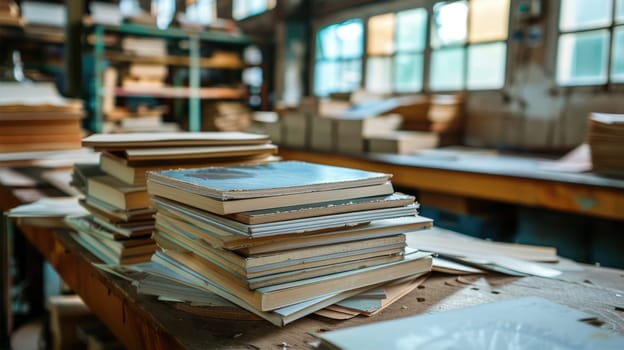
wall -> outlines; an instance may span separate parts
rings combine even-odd
[[[522,21],[515,8],[520,4],[521,0],[512,0],[510,24],[510,34],[524,29],[528,26],[539,28],[543,34],[543,39],[534,44],[513,40],[508,41],[508,59],[507,82],[505,91],[489,92],[470,92],[467,101],[467,112],[468,120],[465,141],[468,145],[538,150],[564,150],[575,146],[584,141],[586,129],[586,119],[589,112],[624,113],[623,88],[619,86],[599,87],[582,87],[568,88],[558,87],[555,82],[555,67],[558,25],[558,1],[543,1],[543,12],[541,18],[530,22]]]
[[[588,112],[624,113],[623,86],[562,88],[555,84],[555,61],[557,42],[559,1],[543,0],[542,13],[540,17],[523,22],[516,9],[524,0],[511,0],[510,37],[508,41],[507,87],[501,91],[475,91],[467,93],[467,127],[464,140],[467,145],[527,150],[567,150],[584,141]],[[318,0],[312,2],[315,16],[312,20],[314,31],[323,24],[342,19],[392,11],[405,6],[431,6],[435,1],[413,1],[397,0],[372,3],[364,0],[344,1],[342,7],[335,2]],[[526,30],[529,26],[542,32],[541,39],[531,43],[513,39],[513,33]],[[310,42],[309,52],[313,52],[314,43]],[[275,67],[279,71],[283,67]]]

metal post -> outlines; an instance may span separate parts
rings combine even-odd
[[[190,34],[190,56],[189,79],[190,90],[189,109],[189,131],[195,132],[197,131],[201,131],[201,110],[200,87],[200,42],[198,34]]]
[[[94,87],[94,119],[91,124],[94,132],[101,132],[103,124],[103,100],[105,92],[103,85],[103,76],[105,67],[104,60],[104,27],[101,25],[96,25],[95,30],[94,61],[94,77],[93,81]]]
[[[12,326],[11,291],[10,257],[9,256],[12,232],[12,224],[6,213],[3,213],[2,216],[0,230],[0,349],[11,349],[10,336]]]
[[[66,75],[65,78],[65,92],[69,97],[82,98],[82,46],[81,39],[83,11],[83,1],[65,1],[66,6],[67,22],[65,33],[65,44],[64,63]]]

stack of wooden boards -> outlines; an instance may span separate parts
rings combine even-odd
[[[431,270],[431,259],[428,254],[406,249],[405,232],[430,228],[433,221],[417,215],[417,206],[413,197],[395,192],[387,174],[301,162],[290,161],[252,165],[148,172],[147,188],[157,209],[154,239],[162,249],[151,258],[165,277],[187,285],[214,293],[278,325],[283,325],[341,300],[386,283],[403,279],[414,280]]]
[[[86,216],[70,217],[66,219],[68,224],[77,231],[74,236],[76,240],[105,262],[111,264],[124,264],[148,261],[156,247],[151,237],[154,226],[154,218],[155,210],[146,190],[146,172],[156,170],[178,168],[194,168],[215,165],[254,164],[263,163],[274,160],[273,154],[278,150],[265,135],[241,133],[137,133],[135,134],[96,134],[83,139],[83,145],[101,152],[100,164],[96,168],[76,166],[72,182],[76,188],[82,189],[86,197],[80,202],[91,214]]]
[[[121,42],[121,47],[125,53],[136,58],[138,62],[131,62],[122,75],[122,85],[124,88],[157,87],[161,87],[165,85],[165,80],[168,73],[167,67],[164,63],[156,62],[140,62],[140,58],[152,58],[156,59],[166,57],[168,53],[165,39],[157,38],[125,37]]]
[[[589,123],[587,141],[590,147],[593,169],[595,172],[611,176],[624,177],[624,143],[624,114],[616,114],[592,113],[589,118]]]
[[[280,119],[281,136],[273,139],[286,147],[295,148],[308,148],[319,151],[350,153],[373,152],[406,154],[416,152],[421,149],[432,148],[454,144],[460,141],[463,125],[463,102],[461,96],[453,95],[438,95],[426,96],[416,95],[367,100],[367,96],[358,98],[357,104],[343,101],[338,103],[324,100],[312,102],[308,99],[304,99],[298,108],[287,108],[279,111]],[[275,122],[266,122],[267,134],[270,129],[275,129]]]
[[[0,85],[0,152],[16,152],[79,149],[82,136],[81,120],[84,115],[81,101],[66,99],[60,96],[52,84],[42,83],[25,83],[3,82]]]
[[[22,26],[24,23],[24,21],[20,15],[20,11],[18,6],[16,2],[12,0],[0,0],[0,25]]]

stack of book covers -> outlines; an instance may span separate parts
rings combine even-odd
[[[593,170],[597,173],[615,177],[624,177],[624,162],[621,161],[624,154],[624,122],[624,114],[591,113],[589,119],[587,141],[590,147]]]
[[[75,149],[80,149],[82,136],[83,138],[81,124],[84,113],[81,101],[63,98],[52,84],[44,83],[37,83],[29,84],[14,82],[0,82],[0,153],[43,151],[53,151]]]
[[[151,263],[157,265],[161,275],[182,284],[211,292],[278,325],[283,325],[339,301],[387,283],[405,279],[414,280],[431,270],[431,259],[428,254],[406,249],[406,239],[403,233],[432,227],[432,220],[418,216],[414,197],[395,192],[391,183],[391,175],[354,169],[293,161],[251,165],[148,172],[147,188],[157,212],[153,238],[161,249],[152,256]]]
[[[152,170],[203,167],[213,165],[254,164],[272,161],[277,148],[271,144],[267,136],[243,133],[137,133],[116,135],[102,134],[91,135],[83,140],[83,145],[101,152],[99,166],[76,164],[72,181],[75,187],[83,191],[85,197],[79,202],[89,211],[89,215],[66,217],[67,224],[77,232],[73,235],[77,241],[106,263],[111,264],[130,264],[148,261],[157,247],[151,237],[154,227],[154,205],[149,196],[146,187],[146,172]]]

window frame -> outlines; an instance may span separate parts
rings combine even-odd
[[[624,20],[618,23],[616,20],[617,14],[617,4],[618,0],[611,0],[611,20],[609,25],[605,26],[596,26],[565,31],[561,29],[560,22],[563,8],[562,4],[564,0],[560,0],[556,2],[556,15],[554,19],[556,29],[556,33],[553,44],[554,48],[554,83],[559,89],[594,88],[607,87],[618,85],[624,85],[624,79],[621,81],[614,81],[612,77],[614,40],[614,35],[616,28],[624,28]],[[580,83],[564,84],[560,83],[558,75],[560,51],[560,39],[562,35],[571,34],[580,34],[598,31],[605,29],[608,33],[606,65],[606,81],[602,83],[578,84]],[[621,5],[624,6],[624,0]]]

